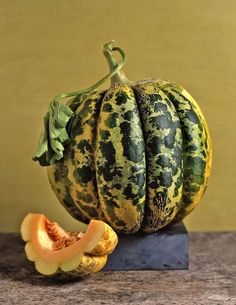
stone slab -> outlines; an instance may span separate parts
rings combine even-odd
[[[141,233],[133,235],[119,235],[119,242],[114,252],[108,257],[108,261],[103,270],[111,271],[120,270],[159,270],[184,269],[188,269],[189,261],[189,240],[187,231],[183,223],[181,222],[171,226],[156,233],[146,234]]]

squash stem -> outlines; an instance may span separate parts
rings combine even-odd
[[[120,70],[122,66],[126,63],[126,56],[124,52],[121,48],[117,47],[114,46],[114,40],[112,40],[104,45],[103,50],[104,55],[108,63],[110,70],[110,72],[113,72],[116,68],[117,70],[117,71],[111,78],[111,85],[118,82],[118,83],[122,83],[129,84],[131,83],[126,76],[123,71]],[[114,50],[115,51],[118,51],[122,58],[122,62],[119,64],[117,64],[116,60],[113,55]]]
[[[91,94],[100,86],[106,81],[110,78],[111,78],[111,84],[115,83],[116,82],[127,83],[131,83],[126,77],[124,73],[120,70],[124,65],[126,61],[126,56],[123,50],[120,48],[113,45],[114,41],[108,42],[110,43],[105,44],[103,48],[103,52],[107,60],[110,67],[110,73],[109,73],[102,78],[93,85],[85,89],[77,91],[66,93],[61,94],[54,97],[53,100],[54,101],[58,102],[62,99],[75,96],[81,96]],[[118,51],[122,57],[122,60],[118,65],[113,55],[112,54],[113,51]]]

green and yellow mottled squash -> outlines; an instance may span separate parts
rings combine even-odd
[[[85,233],[67,232],[60,227],[57,223],[51,222],[42,214],[35,214],[29,213],[24,219],[21,226],[21,236],[26,243],[25,247],[25,251],[27,258],[35,263],[36,270],[43,275],[50,275],[61,278],[80,276],[88,275],[100,271],[106,263],[108,255],[115,249],[118,239],[116,234],[111,227],[102,221],[96,220],[91,220]]]
[[[107,91],[93,92],[83,99],[79,97],[71,100],[68,104],[75,113],[70,124],[70,133],[71,141],[65,150],[63,159],[48,167],[48,174],[51,185],[59,200],[76,219],[87,223],[92,219],[100,219],[108,222],[116,232],[129,233],[134,233],[140,230],[147,232],[155,232],[171,223],[182,219],[193,210],[200,200],[205,190],[211,167],[212,154],[210,137],[206,121],[197,103],[184,88],[174,83],[155,78],[134,82],[129,81],[121,70],[112,77],[112,85]],[[109,43],[104,46],[104,52],[112,72],[117,65],[112,52],[117,51],[124,55],[122,50]]]

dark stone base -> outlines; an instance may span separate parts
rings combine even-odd
[[[188,234],[184,224],[181,222],[171,226],[156,233],[150,234],[120,235],[118,244],[114,252],[108,257],[108,261],[103,270],[111,271],[116,270],[144,270],[173,269],[188,269],[188,255],[189,251],[188,246]]]

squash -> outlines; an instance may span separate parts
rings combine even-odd
[[[108,255],[113,252],[118,241],[117,235],[112,229],[112,228],[102,221],[96,220],[91,220],[85,233],[80,232],[80,233],[75,232],[69,233],[62,229],[57,223],[49,221],[47,217],[42,214],[35,214],[29,213],[24,219],[21,226],[21,233],[22,239],[26,242],[25,251],[28,260],[34,262],[36,270],[43,275],[53,276],[64,275],[64,277],[74,276],[82,276],[91,274],[97,272],[103,268],[106,263]]]
[[[155,78],[132,82],[128,80],[122,71],[118,71],[116,61],[113,55],[113,51],[119,51],[124,58],[123,50],[114,46],[112,41],[104,46],[104,54],[113,73],[111,88],[104,91],[92,91],[82,98],[78,96],[68,102],[68,106],[74,111],[74,115],[70,122],[68,131],[71,141],[65,148],[63,158],[48,167],[48,174],[51,185],[58,199],[74,218],[87,223],[92,219],[100,219],[106,221],[116,232],[127,233],[134,233],[140,230],[148,233],[155,232],[173,222],[180,221],[194,209],[201,199],[206,188],[211,169],[212,157],[211,139],[206,121],[198,104],[184,88],[172,82]]]

